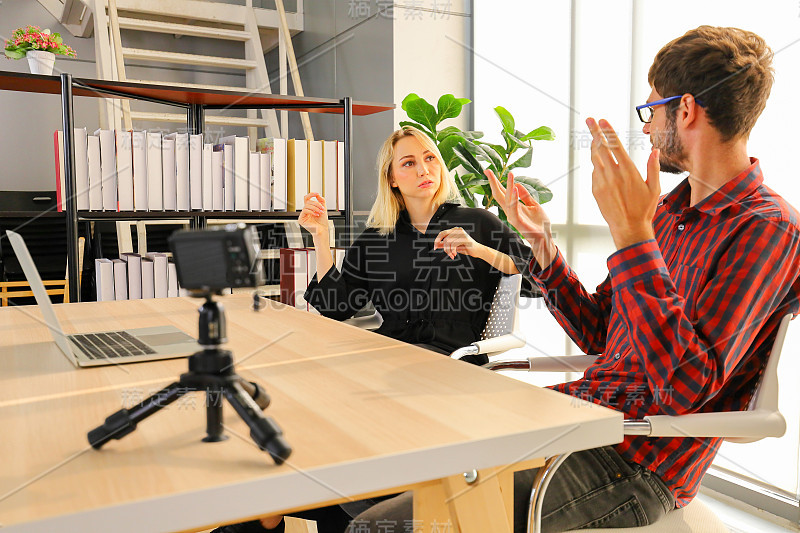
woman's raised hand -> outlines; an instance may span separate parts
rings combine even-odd
[[[324,197],[317,193],[312,192],[304,196],[304,205],[298,220],[299,224],[314,236],[328,235],[329,229],[326,204]]]
[[[434,242],[434,249],[441,249],[451,258],[455,258],[459,253],[475,257],[479,256],[481,246],[459,226],[443,231],[438,234]]]

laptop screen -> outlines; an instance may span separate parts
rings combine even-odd
[[[47,293],[27,247],[21,235],[7,229],[6,233],[34,295],[39,308],[55,342],[62,351],[70,357],[74,357],[54,310],[53,306]]]

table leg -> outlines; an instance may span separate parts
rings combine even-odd
[[[514,501],[513,497],[514,477],[514,471],[509,468],[503,468],[497,473],[498,481],[500,485],[501,495],[503,500],[504,508],[511,524],[513,531],[513,511]]]
[[[317,523],[315,522],[293,517],[285,517],[285,533],[318,533]]]
[[[538,458],[520,461],[512,465],[492,469],[495,471],[499,481],[501,493],[505,507],[506,513],[513,527],[513,510],[514,502],[513,498],[514,478],[514,472],[541,467],[544,463],[544,459]]]
[[[413,528],[408,528],[417,533],[460,533],[458,524],[455,519],[454,508],[448,501],[448,497],[444,485],[444,480],[437,480],[418,487],[414,489],[413,508]]]
[[[463,475],[452,476],[415,489],[414,506],[414,530],[426,533],[512,533],[513,493],[513,475],[505,475],[503,469],[487,469],[479,472],[478,479],[475,483],[468,484]]]

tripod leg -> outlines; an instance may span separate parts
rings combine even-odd
[[[235,410],[251,429],[250,436],[259,448],[270,453],[276,464],[281,465],[291,454],[292,449],[283,437],[280,427],[269,417],[264,415],[257,404],[244,390],[239,382],[234,382],[224,387],[225,395]]]
[[[239,382],[242,387],[251,397],[262,410],[266,409],[269,405],[270,399],[265,390],[262,386],[255,382],[252,382],[240,377]]]
[[[223,433],[223,423],[222,402],[223,392],[222,388],[217,385],[209,385],[206,390],[207,436],[202,439],[205,442],[217,442],[226,440],[228,438]]]
[[[87,434],[90,445],[96,449],[100,448],[111,439],[120,439],[135,430],[138,423],[176,400],[180,397],[194,389],[184,386],[179,382],[174,382],[130,409],[122,409],[106,418],[104,424],[92,430]]]

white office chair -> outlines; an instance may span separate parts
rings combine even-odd
[[[490,356],[499,354],[508,350],[524,346],[525,340],[519,326],[519,295],[522,278],[521,274],[502,276],[495,293],[489,315],[480,340],[452,352],[451,357],[455,359],[460,359],[468,355],[486,354]],[[343,322],[365,329],[374,330],[382,325],[383,320],[379,312],[375,310],[374,314],[347,319]]]
[[[519,297],[522,278],[521,274],[502,276],[493,299],[489,315],[480,340],[454,351],[450,357],[454,359],[460,359],[469,355],[487,354],[489,356],[497,355],[506,351],[525,346],[525,338],[519,326]]]
[[[782,318],[765,370],[746,411],[707,413],[699,413],[677,416],[659,415],[646,417],[642,420],[624,420],[624,431],[625,435],[642,435],[656,437],[721,437],[730,442],[743,443],[754,442],[767,437],[780,437],[786,432],[786,422],[778,407],[778,381],[777,368],[786,333],[793,315],[789,314]],[[580,531],[600,533],[668,533],[714,533],[728,530],[705,506],[695,500],[684,508],[673,511],[656,524],[637,528],[613,529],[586,529]],[[491,362],[484,366],[492,370],[563,371],[584,371],[594,360],[596,356],[568,356],[564,357],[536,357],[523,360],[511,360]],[[537,474],[531,494],[528,525],[528,533],[539,533],[541,529],[541,508],[547,486],[557,470],[569,454],[549,457]]]

